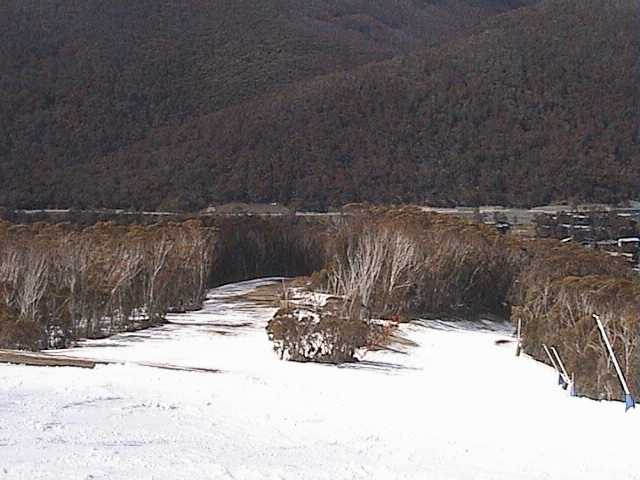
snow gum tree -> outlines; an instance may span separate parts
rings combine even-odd
[[[196,221],[148,226],[124,226],[105,222],[84,228],[67,224],[19,226],[0,222],[0,302],[4,316],[0,326],[0,345],[35,349],[39,348],[64,346],[76,337],[99,337],[120,331],[143,327],[162,320],[167,311],[187,305],[195,309],[203,299],[213,259],[215,230]]]

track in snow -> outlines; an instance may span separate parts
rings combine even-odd
[[[61,354],[129,362],[152,362],[223,370],[220,374],[152,369],[132,363],[100,366],[93,370],[0,365],[0,479],[6,479],[331,479],[470,479],[477,480],[552,479],[640,479],[635,433],[640,425],[636,411],[625,415],[623,405],[571,398],[554,385],[556,377],[551,369],[528,358],[515,358],[512,345],[497,346],[494,341],[510,337],[509,331],[476,330],[469,325],[438,322],[402,326],[403,334],[420,345],[401,352],[370,352],[362,363],[345,367],[279,362],[263,329],[275,309],[232,299],[269,280],[259,280],[213,289],[203,311],[171,317],[177,324],[90,342]]]

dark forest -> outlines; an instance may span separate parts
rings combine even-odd
[[[229,201],[280,202],[307,209],[324,209],[357,200],[378,203],[425,202],[436,205],[495,203],[509,205],[535,205],[561,200],[615,202],[632,198],[639,187],[640,117],[640,21],[636,2],[606,0],[527,2],[491,1],[396,2],[391,9],[386,2],[235,2],[228,6],[219,1],[147,2],[76,2],[67,0],[47,3],[8,1],[0,9],[0,90],[0,176],[3,181],[0,204],[9,207],[95,207],[191,210]]]

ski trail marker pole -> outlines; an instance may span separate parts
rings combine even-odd
[[[553,367],[556,371],[558,374],[558,382],[559,386],[564,384],[564,380],[561,372],[559,367],[558,366],[556,361],[552,355],[546,344],[542,344],[543,348]]]
[[[620,367],[607,334],[600,318],[597,314],[592,314],[597,324],[609,354],[611,360],[614,366],[624,391],[625,395],[625,411],[635,407],[635,401],[629,389],[625,378]]]
[[[543,348],[549,359],[553,367],[558,371],[559,371],[555,360],[552,356],[546,344],[542,344]]]

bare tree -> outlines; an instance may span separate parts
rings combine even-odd
[[[172,243],[163,234],[160,239],[152,242],[147,245],[147,251],[145,256],[146,292],[146,300],[147,318],[151,319],[158,315],[160,311],[160,305],[156,303],[157,297],[158,281],[160,274],[165,266],[169,255],[173,247]]]
[[[48,277],[49,267],[46,256],[41,252],[31,249],[23,253],[22,261],[22,269],[18,285],[16,299],[16,303],[19,313],[19,320],[35,321],[37,317],[38,304],[46,292]]]

